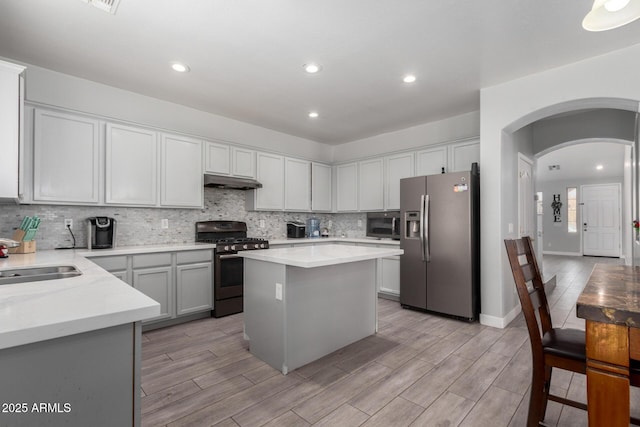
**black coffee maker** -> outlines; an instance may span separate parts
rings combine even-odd
[[[116,221],[114,218],[106,217],[92,217],[87,219],[88,230],[87,233],[88,249],[106,249],[115,247],[116,239]]]

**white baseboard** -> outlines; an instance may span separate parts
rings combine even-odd
[[[547,251],[543,251],[543,255],[552,255],[571,256],[582,256],[582,253],[570,252],[565,252]]]
[[[498,317],[484,314],[480,313],[480,323],[483,325],[489,326],[497,328],[504,329],[510,322],[516,318],[521,311],[521,307],[518,303],[505,317]]]

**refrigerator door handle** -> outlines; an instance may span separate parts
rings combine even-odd
[[[429,229],[429,221],[430,199],[430,195],[424,195],[424,200],[423,207],[424,205],[423,214],[423,223],[424,227],[422,228],[423,238],[423,258],[426,262],[430,262],[430,252]]]
[[[420,207],[419,228],[419,235],[421,251],[421,257],[423,262],[426,262],[425,255],[425,251],[424,228],[424,217],[425,199],[425,195],[421,195]]]

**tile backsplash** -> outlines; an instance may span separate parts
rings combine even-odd
[[[96,216],[107,216],[115,218],[117,222],[117,246],[188,243],[194,242],[195,235],[194,222],[206,220],[232,220],[247,222],[249,236],[276,239],[286,238],[286,222],[292,220],[304,221],[311,216],[321,219],[321,227],[329,228],[330,236],[365,237],[366,214],[362,213],[315,214],[282,212],[245,211],[245,191],[227,189],[205,188],[205,209],[171,209],[116,207],[66,206],[54,205],[0,205],[0,237],[11,237],[24,216],[38,216],[42,220],[36,238],[38,248],[43,250],[72,245],[72,237],[64,225],[64,218],[73,219],[72,231],[75,236],[77,247],[87,247],[86,218]],[[164,218],[168,220],[169,229],[161,229],[161,222]],[[260,220],[264,220],[265,228],[259,227]],[[358,227],[358,220],[362,225]]]

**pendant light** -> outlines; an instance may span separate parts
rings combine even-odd
[[[585,17],[582,23],[584,29],[590,31],[604,31],[620,27],[640,18],[640,0],[595,0],[591,11]]]

